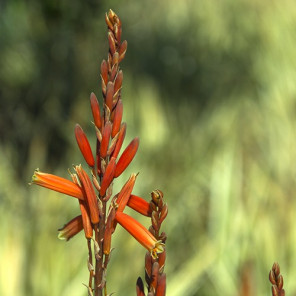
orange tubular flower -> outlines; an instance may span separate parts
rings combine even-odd
[[[76,124],[75,129],[75,134],[76,140],[78,144],[80,150],[85,160],[90,167],[94,167],[95,163],[94,159],[89,142],[83,130],[79,124]]]
[[[139,144],[139,138],[137,137],[133,139],[123,152],[117,163],[114,176],[117,177],[121,175],[122,173],[127,167],[133,159],[137,151]]]
[[[143,246],[150,252],[152,257],[156,260],[158,258],[158,254],[163,252],[164,250],[164,245],[161,241],[157,241],[155,237],[141,224],[136,220],[130,216],[123,213],[117,211],[115,217],[116,221],[124,228]]]
[[[150,205],[147,201],[140,197],[135,195],[130,195],[130,197],[127,203],[127,207],[128,206],[144,216],[151,217],[151,212]]]
[[[79,199],[84,200],[84,197],[82,189],[77,185],[71,181],[51,174],[43,173],[38,170],[35,170],[34,174],[32,177],[32,182],[30,183],[34,184],[53,190],[64,194],[72,196]]]
[[[80,215],[76,217],[75,217],[61,228],[57,231],[59,231],[58,238],[62,240],[69,240],[83,229],[82,216]]]
[[[81,210],[82,218],[82,222],[85,235],[85,236],[87,239],[91,239],[93,234],[92,224],[91,223],[89,211],[87,207],[87,203],[84,201],[79,200],[80,212]]]
[[[78,176],[79,180],[80,181],[85,194],[85,198],[89,209],[91,221],[94,225],[95,224],[99,223],[99,211],[97,199],[94,189],[94,188],[88,175],[87,174],[80,165],[75,167],[75,170]]]
[[[91,222],[90,217],[90,215],[87,203],[85,198],[85,200],[78,200],[82,217],[82,223],[85,235],[85,236],[87,239],[91,239],[92,237],[93,231]],[[77,174],[72,174],[71,172],[71,175],[72,179],[75,184],[80,184],[79,181]]]
[[[115,158],[112,157],[107,167],[102,180],[100,192],[100,196],[104,196],[106,192],[107,189],[113,180],[113,179],[115,168],[116,163]]]
[[[117,211],[122,213],[129,199],[135,183],[137,175],[133,174],[132,174],[128,181],[125,184],[122,188],[118,195],[118,197],[116,201],[118,205]]]

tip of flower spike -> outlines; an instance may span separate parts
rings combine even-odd
[[[159,200],[163,198],[163,192],[161,190],[157,189],[155,191],[154,189],[151,193],[152,200],[158,205],[159,201]]]

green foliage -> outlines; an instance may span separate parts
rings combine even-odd
[[[100,95],[99,66],[101,59],[106,57],[107,43],[105,36],[104,12],[111,8],[120,16],[123,23],[123,35],[129,44],[126,58],[122,66],[124,73],[123,101],[128,130],[126,144],[131,137],[140,136],[141,142],[138,155],[128,172],[140,172],[134,192],[148,199],[150,192],[156,188],[162,189],[169,204],[169,215],[164,225],[168,238],[167,244],[168,254],[167,265],[168,295],[225,295],[240,295],[244,282],[249,281],[253,289],[250,295],[269,295],[268,273],[274,261],[280,263],[287,293],[293,295],[296,291],[294,277],[296,270],[295,244],[296,182],[296,61],[295,48],[296,6],[292,0],[278,1],[233,0],[215,1],[176,0],[172,6],[171,1],[114,1],[111,7],[109,2],[35,1],[26,2],[21,0],[1,2],[0,35],[0,205],[2,242],[0,246],[0,295],[73,295],[87,295],[82,283],[87,277],[87,249],[82,238],[77,237],[67,243],[56,240],[56,230],[77,213],[76,203],[70,208],[64,197],[40,188],[26,186],[35,167],[66,177],[66,168],[82,161],[74,139],[74,124],[78,121],[89,135],[92,127],[88,100],[91,90]],[[114,291],[121,295],[134,295],[137,276],[143,273],[145,251],[122,230],[115,239],[108,277],[109,294]]]

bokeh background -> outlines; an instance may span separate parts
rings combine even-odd
[[[86,242],[81,234],[66,243],[57,239],[57,229],[78,213],[77,203],[73,199],[38,187],[27,186],[35,168],[67,177],[67,168],[83,161],[76,144],[73,131],[77,121],[94,141],[88,95],[93,91],[100,97],[99,66],[108,49],[104,13],[111,7],[123,21],[123,38],[128,40],[128,52],[122,66],[124,73],[123,101],[124,105],[124,119],[128,125],[126,145],[132,137],[140,136],[141,142],[136,159],[114,187],[116,193],[132,172],[140,172],[134,193],[149,199],[151,191],[156,188],[162,189],[169,204],[169,215],[163,228],[167,233],[167,295],[207,296],[211,295],[271,295],[268,273],[274,261],[280,262],[288,295],[296,295],[296,66],[296,5],[294,0],[150,0],[74,1],[43,0],[1,0],[0,5],[0,265],[0,295],[43,296],[78,296],[88,294],[82,283],[88,282]],[[138,276],[143,276],[144,249],[122,229],[117,229],[113,244],[114,250],[108,272],[109,293],[114,292],[118,295],[135,295],[135,283]],[[150,222],[134,214],[147,226]]]

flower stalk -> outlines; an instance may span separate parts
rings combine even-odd
[[[132,174],[119,192],[113,195],[113,181],[124,172],[135,157],[139,146],[139,138],[134,138],[119,156],[126,133],[126,123],[122,122],[123,110],[123,103],[121,94],[123,79],[123,72],[120,68],[120,62],[124,59],[127,48],[127,41],[121,41],[122,33],[122,25],[120,19],[111,9],[106,15],[109,49],[107,60],[102,61],[100,71],[103,101],[100,109],[100,104],[95,94],[91,92],[90,103],[96,137],[94,150],[80,124],[76,124],[74,132],[78,146],[90,171],[86,171],[81,164],[74,166],[74,173],[70,173],[72,181],[36,170],[32,178],[32,183],[73,197],[78,198],[80,214],[59,229],[59,238],[67,241],[83,230],[87,243],[89,280],[86,286],[90,295],[98,296],[107,295],[107,283],[106,274],[112,248],[112,236],[118,223],[125,229],[143,246],[148,250],[148,260],[145,267],[149,272],[149,296],[152,292],[160,296],[165,295],[165,274],[163,273],[165,257],[165,234],[159,235],[160,226],[167,214],[167,207],[163,200],[162,191],[153,191],[154,197],[150,203],[144,199],[132,193],[138,174]],[[151,219],[152,225],[149,230],[132,217],[123,213],[127,206]],[[137,283],[137,295],[145,295],[143,282],[140,278]]]

